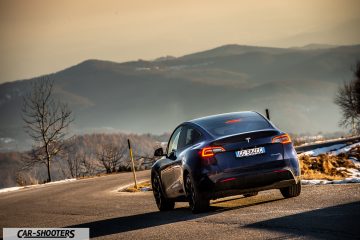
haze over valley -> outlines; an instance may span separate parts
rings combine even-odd
[[[341,113],[333,102],[338,86],[353,77],[351,69],[360,55],[360,45],[342,46],[311,44],[303,47],[291,48],[277,48],[237,45],[225,45],[216,48],[179,57],[163,57],[149,61],[142,60],[120,63],[101,60],[87,60],[51,75],[55,82],[55,96],[69,104],[75,115],[75,121],[72,127],[73,133],[81,133],[98,131],[103,132],[153,133],[158,134],[170,131],[178,124],[184,121],[205,115],[236,111],[252,110],[264,113],[265,108],[270,108],[271,120],[281,129],[294,133],[303,133],[334,132],[339,130],[338,123]],[[0,129],[1,149],[11,148],[22,149],[28,147],[29,143],[22,127],[21,109],[22,99],[34,79],[4,83],[0,85]]]

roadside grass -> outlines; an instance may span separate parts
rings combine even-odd
[[[122,192],[133,192],[131,193],[137,192],[141,192],[152,191],[152,187],[150,182],[149,180],[147,181],[141,182],[136,185],[138,185],[136,189],[134,185],[132,185],[128,187],[123,189]]]
[[[106,176],[119,174],[123,172],[113,172],[111,173],[98,173],[94,175],[84,176],[78,176],[77,179],[84,179],[93,178]]]

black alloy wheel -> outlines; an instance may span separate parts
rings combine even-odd
[[[175,202],[171,200],[166,198],[163,193],[161,186],[160,178],[158,174],[156,172],[155,175],[152,180],[152,184],[153,194],[157,205],[159,210],[162,211],[166,211],[174,209],[175,203]]]
[[[198,213],[206,211],[209,207],[209,200],[200,193],[199,192],[194,185],[190,174],[189,173],[186,177],[185,184],[186,192],[189,203],[190,208],[193,213]]]
[[[301,192],[301,181],[297,182],[299,183],[293,185],[289,187],[283,188],[280,189],[280,191],[284,198],[288,198],[295,197],[299,196]]]

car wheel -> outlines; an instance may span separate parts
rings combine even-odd
[[[166,211],[174,209],[175,203],[175,202],[171,200],[166,198],[166,197],[163,193],[161,186],[160,178],[158,174],[156,172],[152,180],[152,185],[153,193],[157,206],[160,211]]]
[[[242,196],[246,197],[249,197],[258,195],[258,192],[249,192],[251,193],[247,193]]]
[[[194,184],[190,174],[189,173],[186,177],[185,182],[186,193],[189,203],[190,208],[193,213],[199,213],[205,211],[209,208],[209,199],[204,196],[199,192]]]
[[[289,187],[283,188],[280,189],[280,191],[283,196],[283,197],[288,198],[299,196],[301,192],[301,181],[297,182],[299,183],[293,185]]]

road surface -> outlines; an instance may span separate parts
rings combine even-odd
[[[302,194],[297,198],[283,199],[279,191],[275,190],[263,192],[256,196],[247,198],[240,196],[220,200],[213,202],[211,210],[206,213],[194,215],[189,211],[187,203],[177,203],[175,210],[168,212],[158,212],[151,192],[141,193],[121,193],[117,191],[120,186],[131,182],[131,173],[120,174],[34,188],[0,194],[0,227],[89,227],[91,238],[104,239],[360,239],[359,221],[360,217],[360,184],[309,186],[304,186]],[[149,177],[149,171],[138,172],[138,179],[145,179]]]

